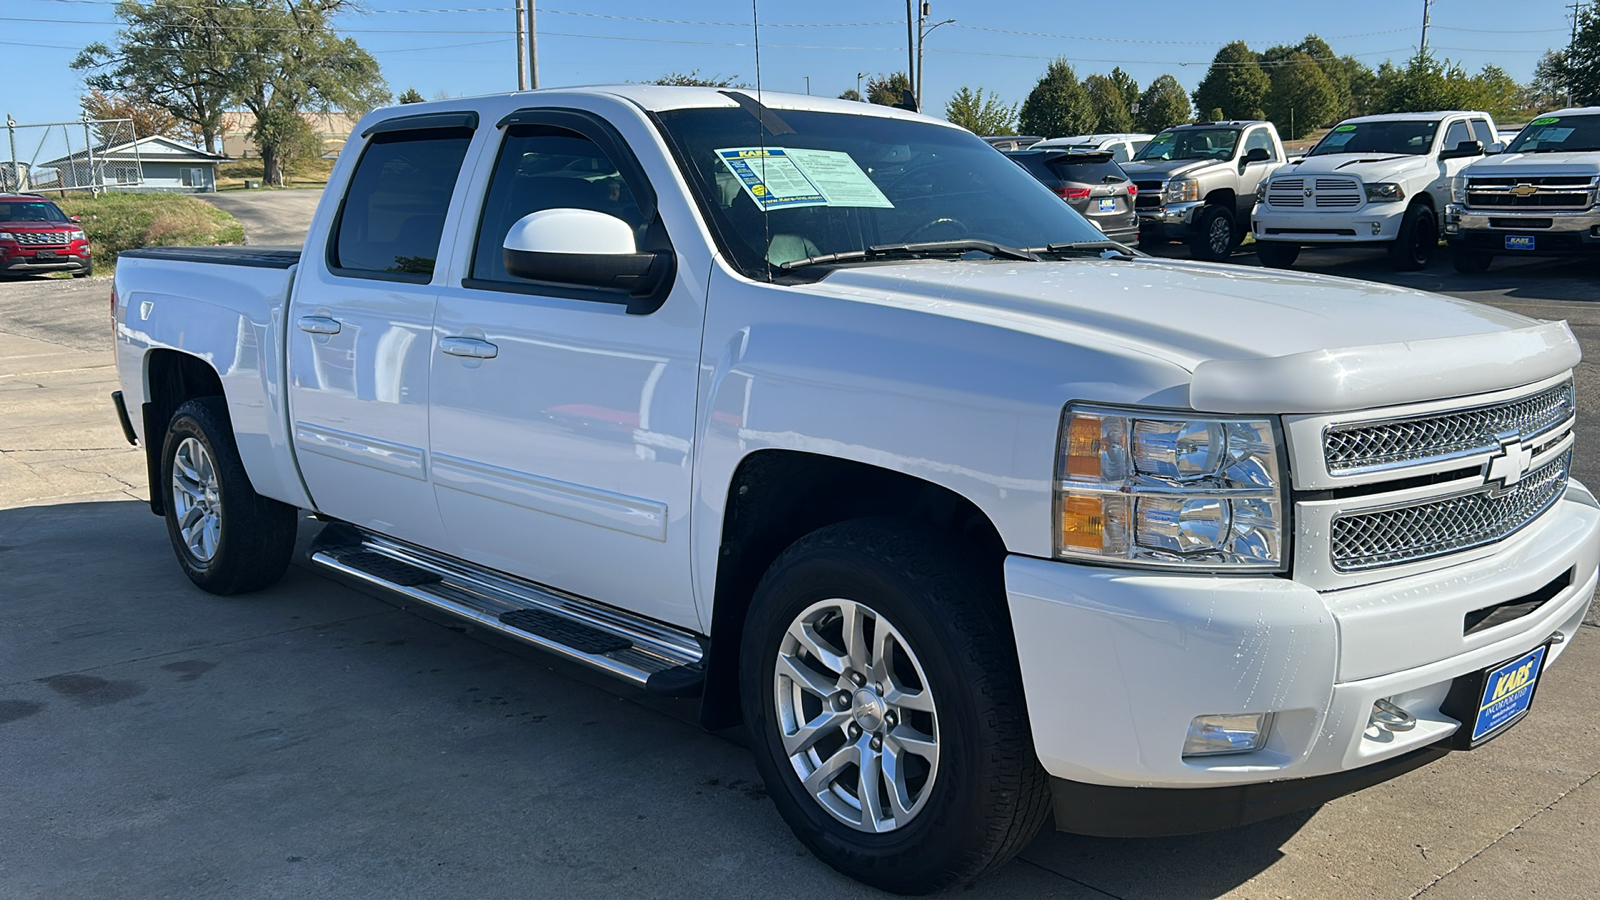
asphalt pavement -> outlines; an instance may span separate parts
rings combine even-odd
[[[196,591],[175,566],[162,522],[147,511],[142,455],[125,444],[106,399],[114,384],[107,315],[108,279],[36,279],[0,284],[0,898],[309,897],[881,897],[812,859],[776,815],[742,746],[685,722],[686,706],[652,702],[526,649],[350,589],[300,567],[270,591],[226,600]],[[1531,718],[1494,742],[1305,813],[1212,835],[1154,840],[1102,840],[1044,832],[1014,863],[960,896],[1092,898],[1414,898],[1593,897],[1600,868],[1600,632],[1586,627],[1542,684]],[[1522,261],[1482,276],[1456,276],[1443,256],[1428,271],[1395,277],[1377,259],[1308,252],[1304,269],[1412,284],[1547,318],[1568,318],[1591,359],[1600,360],[1600,290],[1591,263]],[[1577,477],[1600,485],[1600,432],[1581,416]],[[1578,370],[1580,409],[1600,409],[1595,362]],[[264,191],[248,200],[268,208],[290,193]]]
[[[232,214],[245,227],[246,244],[256,246],[301,246],[311,219],[322,193],[321,189],[258,189],[249,191],[233,191],[194,195]]]

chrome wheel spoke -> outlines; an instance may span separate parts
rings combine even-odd
[[[896,683],[891,674],[889,678],[888,689],[885,694],[885,701],[892,707],[904,710],[933,713],[935,709],[932,697],[926,689],[911,691]]]
[[[814,719],[800,726],[793,734],[783,734],[784,751],[792,756],[808,751],[820,741],[832,734],[843,734],[843,730],[851,717],[849,712],[830,709],[826,709]]]
[[[846,744],[819,765],[804,780],[804,786],[814,796],[819,796],[829,790],[842,772],[850,765],[859,761],[859,748],[854,744]]]
[[[837,676],[830,678],[811,669],[808,665],[790,656],[780,655],[777,663],[779,675],[787,678],[803,689],[826,700],[836,694],[839,689]]]
[[[906,784],[901,747],[892,740],[885,741],[881,757],[882,763],[882,771],[888,790],[891,809],[896,820],[904,820],[910,817],[913,802]]]
[[[849,665],[858,673],[867,673],[871,667],[871,661],[869,657],[865,632],[865,610],[860,604],[843,602],[841,626]]]
[[[938,760],[938,749],[936,739],[907,726],[901,725],[892,730],[887,737],[886,744],[890,744],[901,750],[921,757],[931,763]]]
[[[797,622],[790,630],[789,634],[803,647],[812,658],[831,671],[842,674],[848,666],[845,657],[829,646],[817,632],[813,623]]]
[[[892,816],[885,816],[879,788],[882,774],[881,754],[869,746],[859,746],[858,751],[860,759],[858,770],[857,798],[861,805],[863,826],[875,831],[894,829],[897,824]]]
[[[173,511],[176,517],[177,529],[187,549],[201,563],[209,562],[215,555],[220,544],[221,515],[220,488],[215,465],[203,444],[195,438],[190,437],[183,440],[174,454],[172,480]]]

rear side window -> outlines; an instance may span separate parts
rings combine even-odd
[[[1475,118],[1470,120],[1475,135],[1475,139],[1482,143],[1486,148],[1497,140],[1496,132],[1491,128],[1486,120],[1479,118]]]
[[[340,274],[422,283],[431,280],[449,205],[473,131],[466,128],[440,128],[376,134],[362,152],[344,199],[329,250],[329,266]]]

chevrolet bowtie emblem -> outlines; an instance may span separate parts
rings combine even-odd
[[[1518,483],[1528,472],[1531,466],[1533,449],[1522,444],[1520,433],[1508,436],[1502,436],[1500,440],[1501,446],[1490,458],[1485,467],[1485,483],[1496,493],[1503,492]]]
[[[1511,193],[1519,197],[1527,197],[1539,192],[1539,187],[1535,185],[1526,183],[1520,183],[1509,189]]]

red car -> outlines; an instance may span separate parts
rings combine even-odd
[[[74,277],[87,277],[93,270],[90,244],[76,217],[68,217],[52,202],[40,194],[0,194],[0,277],[15,274],[60,271],[71,272]]]

